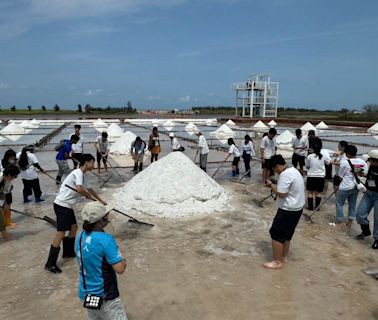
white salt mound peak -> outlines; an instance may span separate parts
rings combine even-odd
[[[317,128],[314,126],[313,126],[311,122],[306,122],[300,129],[304,131],[308,131],[307,132],[311,130],[317,131]]]
[[[185,126],[185,130],[188,132],[191,132],[192,133],[198,130],[199,130],[197,126],[194,124],[190,122],[189,124]]]
[[[23,120],[20,125],[22,128],[26,129],[30,128],[28,129],[38,128],[38,125],[34,125],[30,122],[32,121],[24,120]]]
[[[170,121],[172,120],[168,120],[164,122],[163,126],[166,127],[173,127],[175,125],[174,122]]]
[[[32,125],[37,126],[41,125],[40,124],[40,121],[39,121],[35,119],[34,119],[30,121]]]
[[[206,125],[209,126],[217,124],[217,120],[214,118],[212,119],[207,119],[206,121]]]
[[[279,135],[276,139],[277,146],[278,145],[289,145],[291,146],[292,139],[294,136],[289,130],[285,130],[284,132]]]
[[[108,127],[107,132],[110,138],[111,137],[120,137],[123,133],[123,129],[118,125],[114,123],[113,123]]]
[[[93,126],[96,128],[107,128],[107,125],[102,119],[98,118],[98,120],[94,121]]]
[[[226,124],[221,125],[215,132],[214,130],[214,134],[226,134],[233,135],[234,133],[234,131]]]
[[[375,134],[376,133],[378,133],[378,122],[376,123],[367,130],[367,132]]]
[[[229,197],[224,189],[214,180],[202,170],[193,163],[194,162],[181,152],[173,152],[153,163],[129,181],[125,187],[115,192],[112,205],[117,208],[127,210],[132,209],[136,211],[155,216],[174,218],[185,217],[222,211],[230,209],[229,204]]]
[[[110,147],[110,153],[118,155],[125,155],[130,153],[131,144],[136,138],[137,137],[134,133],[130,131],[125,131]]]
[[[268,126],[273,127],[277,126],[277,124],[274,120],[270,120],[272,121],[268,122]]]
[[[316,128],[321,130],[324,129],[328,129],[328,125],[322,121],[320,122],[315,126]]]
[[[260,120],[251,128],[260,129],[267,129],[268,127]]]
[[[0,131],[1,134],[13,134],[17,135],[24,134],[28,131],[27,130],[23,128],[18,124],[14,122],[13,122],[9,124],[1,130]]]
[[[224,124],[231,126],[235,126],[236,125],[235,122],[234,122],[230,119]]]

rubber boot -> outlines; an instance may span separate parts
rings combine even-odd
[[[60,247],[56,248],[51,245],[48,259],[47,263],[45,265],[45,269],[53,273],[61,273],[62,271],[56,264],[59,255],[60,249]]]
[[[27,203],[32,202],[27,198],[29,197],[24,195],[23,198],[23,203]]]
[[[134,165],[133,172],[137,172],[138,171],[137,166],[138,168],[138,164],[136,163],[134,163]]]
[[[56,178],[57,182],[56,180],[56,185],[60,185],[61,183],[62,176],[61,178],[61,176],[57,176]]]
[[[236,171],[236,175],[239,175],[240,174],[239,169],[237,166]]]
[[[236,171],[234,170],[232,170],[232,175],[230,176],[235,177],[236,175]]]
[[[63,258],[71,258],[76,257],[76,256],[74,248],[75,244],[75,238],[65,237],[64,236],[63,243]]]
[[[357,234],[356,239],[362,240],[366,237],[371,235],[371,233],[369,225],[360,225],[362,233],[358,235]]]
[[[45,199],[41,198],[41,196],[37,197],[35,197],[35,202],[37,203],[45,201]]]
[[[378,249],[378,241],[376,238],[372,246],[373,249]]]
[[[317,208],[318,208],[318,207],[321,203],[321,197],[316,197],[315,200],[315,208],[313,209]],[[319,211],[319,209],[316,210]]]
[[[12,222],[11,217],[11,213],[10,209],[4,209],[4,218],[6,227],[8,227],[12,228],[16,227],[16,224]]]
[[[308,197],[308,210],[309,210],[313,211],[314,209],[313,205],[314,206],[313,198]]]
[[[139,172],[143,170],[143,163],[139,163]]]

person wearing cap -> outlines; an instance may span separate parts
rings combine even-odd
[[[143,163],[144,155],[146,147],[146,144],[138,135],[135,140],[131,143],[130,153],[134,161],[134,167],[133,172],[138,172],[138,165],[139,167],[139,172],[143,170]]]
[[[83,196],[91,200],[96,200],[105,205],[106,203],[94,190],[88,187],[87,180],[85,174],[93,169],[95,158],[90,154],[83,154],[80,159],[79,168],[73,170],[64,180],[54,201],[54,211],[57,217],[57,231],[50,248],[48,259],[45,265],[45,269],[53,273],[61,273],[62,271],[57,265],[57,260],[59,255],[61,242],[63,242],[63,258],[72,258],[76,256],[74,250],[75,240],[75,236],[78,228],[77,225],[74,209],[75,204],[82,202],[82,198]],[[66,236],[66,232],[68,232],[68,236]]]
[[[200,168],[206,172],[207,162],[208,155],[209,151],[209,148],[206,140],[201,131],[197,130],[195,133],[198,138],[198,151],[200,158]]]
[[[79,297],[82,302],[87,294],[104,298],[100,309],[87,309],[87,319],[92,320],[98,319],[121,320],[127,320],[127,316],[119,294],[116,274],[123,274],[127,266],[126,261],[122,256],[120,252],[114,236],[106,233],[104,229],[109,223],[109,213],[104,205],[98,202],[90,202],[85,205],[82,211],[83,229],[76,240],[75,247],[79,269]]]
[[[185,149],[181,146],[180,145],[178,141],[173,132],[172,131],[169,135],[169,137],[171,141],[171,148],[173,152],[178,151],[184,151]]]
[[[44,171],[39,164],[36,156],[34,153],[34,145],[29,145],[23,148],[21,152],[18,152],[16,156],[18,160],[18,164],[21,171],[20,175],[22,179],[24,188],[23,189],[23,202],[26,203],[30,202],[29,197],[34,193],[36,203],[44,201],[45,200],[41,197],[42,193],[38,177],[37,168],[44,174]]]
[[[370,164],[368,171],[365,185],[367,190],[361,200],[357,209],[356,214],[356,221],[360,225],[362,232],[356,238],[361,240],[365,237],[371,235],[368,216],[372,208],[374,207],[374,223],[373,232],[374,242],[372,246],[373,249],[378,249],[378,149],[369,151],[369,156],[368,161]]]

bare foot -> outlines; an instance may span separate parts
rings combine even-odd
[[[270,262],[268,262],[263,264],[264,267],[268,269],[278,269],[282,267],[282,262],[274,260]]]
[[[17,226],[16,223],[10,222],[5,226],[8,228],[15,228]]]
[[[283,260],[282,262],[284,263],[288,263],[289,261],[288,257],[283,257],[282,261]]]

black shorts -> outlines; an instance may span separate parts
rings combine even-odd
[[[234,157],[233,161],[232,162],[233,167],[234,166],[238,166],[239,160],[240,162],[240,157]]]
[[[75,216],[73,209],[67,208],[54,203],[54,211],[57,217],[57,231],[67,231],[71,230],[71,226],[77,224]]]
[[[269,231],[272,239],[279,242],[283,243],[292,239],[295,229],[299,221],[303,211],[303,209],[296,211],[289,211],[279,208],[274,219],[271,227]]]
[[[107,161],[107,156],[103,156],[101,153],[97,152],[96,154],[97,162],[100,162],[102,158],[103,163],[105,164]]]
[[[321,177],[307,177],[306,190],[312,192],[319,192],[319,193],[323,192],[325,182],[325,178]]]
[[[334,186],[338,186],[340,185],[342,180],[340,176],[336,175],[335,175],[333,179],[333,184]]]
[[[325,164],[325,168],[326,172],[325,179],[330,180],[331,180],[332,176],[332,164]]]
[[[264,162],[262,164],[262,169],[265,169],[263,168],[270,170],[270,175],[268,176],[272,176],[274,175],[274,171],[271,164],[271,160],[269,159],[264,159]]]
[[[292,164],[294,168],[295,166],[295,168],[299,165],[302,169],[305,165],[305,156],[302,156],[295,153],[293,153],[292,158]]]
[[[5,203],[9,205],[11,205],[13,201],[11,200],[13,200],[11,191],[10,193],[5,194]]]

